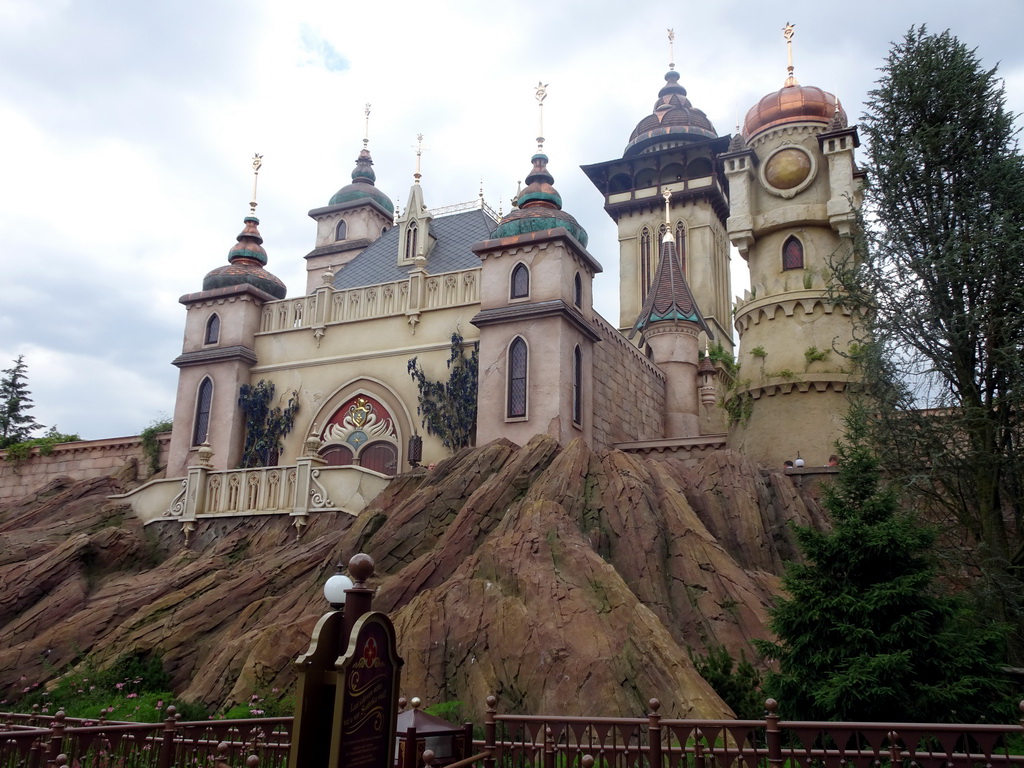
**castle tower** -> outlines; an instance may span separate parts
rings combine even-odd
[[[853,162],[858,137],[834,95],[819,88],[799,85],[794,76],[790,53],[789,74],[782,89],[766,96],[746,114],[742,137],[737,136],[721,161],[730,182],[732,211],[728,221],[729,237],[749,266],[751,290],[737,305],[735,324],[740,337],[740,370],[729,408],[733,421],[728,444],[771,467],[800,456],[811,465],[824,465],[842,433],[847,385],[852,377],[848,360],[843,355],[851,344],[853,327],[850,316],[831,302],[827,294],[832,262],[852,255],[851,231],[860,205],[860,173]],[[792,26],[786,25],[786,38],[791,47]]]
[[[254,338],[259,331],[263,304],[286,297],[286,288],[281,280],[266,270],[267,256],[258,227],[254,184],[250,214],[244,218],[244,228],[229,251],[227,265],[212,270],[205,276],[201,292],[184,295],[179,300],[187,309],[182,353],[172,363],[180,369],[167,473],[171,477],[184,475],[186,467],[193,463],[198,449],[205,441],[213,450],[213,468],[221,470],[235,468],[240,463],[245,431],[244,417],[237,403],[241,384],[250,384],[249,371],[256,362]],[[256,174],[262,164],[258,154],[252,163]]]
[[[672,63],[651,114],[643,118],[634,129],[621,159],[590,165],[581,168],[605,197],[605,210],[617,224],[620,247],[620,331],[631,329],[650,291],[657,269],[663,232],[671,229],[682,271],[705,313],[705,322],[725,349],[732,353],[729,255],[725,224],[728,213],[728,187],[716,158],[728,148],[729,137],[720,137],[704,113],[692,105]],[[661,208],[664,191],[671,191],[669,225],[664,223]]]
[[[311,210],[308,215],[318,223],[315,248],[305,256],[307,273],[306,294],[312,293],[323,284],[322,274],[330,268],[336,272],[391,227],[395,214],[394,204],[385,194],[375,187],[376,176],[368,146],[368,137],[364,136],[363,145],[351,175],[352,182],[338,190],[331,198],[327,206]],[[366,104],[365,114],[368,126],[370,105]]]
[[[565,211],[547,167],[548,157],[543,152],[543,138],[539,138],[527,184],[518,196],[515,209],[502,219],[488,239],[471,247],[482,261],[480,312],[471,320],[480,330],[477,441],[478,445],[503,436],[523,445],[536,433],[547,433],[563,444],[578,436],[593,444],[593,345],[600,338],[593,329],[592,279],[602,266],[586,251],[587,234],[574,218]],[[543,90],[538,88],[538,101],[543,102]]]
[[[658,268],[643,306],[629,335],[632,339],[638,329],[651,352],[651,359],[666,373],[666,385],[664,429],[666,438],[700,436],[700,401],[698,384],[699,336],[702,331],[707,338],[714,339],[714,335],[702,316],[688,285],[676,252],[676,238],[667,226],[662,238]],[[671,221],[671,191],[664,191],[666,223]]]

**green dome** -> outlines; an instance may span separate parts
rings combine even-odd
[[[351,175],[352,183],[345,186],[338,190],[330,200],[329,206],[363,200],[372,200],[380,205],[393,216],[395,212],[393,203],[386,195],[374,186],[376,178],[375,173],[372,168],[373,162],[369,152],[365,147],[361,151],[356,161],[356,165]]]
[[[585,248],[588,241],[588,234],[571,215],[562,210],[562,198],[553,185],[554,178],[547,169],[548,156],[539,152],[531,158],[533,166],[530,173],[526,178],[527,186],[520,193],[516,200],[516,209],[503,218],[496,229],[491,234],[491,238],[500,238],[520,235],[563,227]]]

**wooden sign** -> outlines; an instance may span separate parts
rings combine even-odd
[[[353,627],[347,652],[336,663],[338,679],[335,704],[336,718],[340,713],[340,726],[333,735],[330,762],[331,768],[389,768],[393,766],[396,735],[396,717],[402,659],[398,656],[394,627],[387,615],[379,611],[363,614]]]

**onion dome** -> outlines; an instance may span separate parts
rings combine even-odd
[[[650,289],[634,326],[629,335],[630,340],[637,331],[646,328],[654,323],[664,321],[693,323],[700,327],[710,338],[714,338],[696,303],[679,262],[676,251],[675,241],[670,231],[665,233],[662,244],[659,264]]]
[[[336,192],[329,202],[331,206],[343,203],[367,199],[375,201],[385,209],[393,216],[395,211],[392,201],[374,185],[376,177],[372,167],[373,163],[369,152],[365,147],[361,150],[356,162],[356,166],[351,175],[352,183],[343,187]]]
[[[847,117],[835,95],[815,86],[801,86],[791,76],[782,89],[764,96],[756,105],[749,110],[745,118],[743,133],[748,141],[757,134],[777,126],[795,123],[816,123],[828,127],[836,118],[846,125]]]
[[[496,238],[515,236],[560,227],[564,227],[585,248],[588,241],[587,233],[574,217],[562,210],[562,198],[553,185],[554,180],[547,168],[548,156],[539,152],[531,158],[534,167],[526,178],[527,186],[521,190],[515,202],[517,207],[507,215],[503,217],[489,237]]]
[[[263,241],[257,227],[259,220],[251,214],[244,219],[244,229],[237,237],[237,243],[229,251],[228,258],[229,264],[210,271],[205,277],[203,283],[203,291],[245,284],[249,284],[279,299],[285,298],[287,291],[286,287],[280,279],[263,268],[267,262],[267,254],[262,245]]]
[[[667,140],[677,144],[681,142],[691,142],[717,138],[717,132],[704,112],[692,106],[688,99],[686,89],[679,84],[679,72],[670,69],[665,76],[666,84],[659,92],[652,114],[642,119],[633,130],[623,156],[628,157],[642,153],[654,145],[663,143]]]

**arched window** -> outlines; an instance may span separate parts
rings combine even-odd
[[[680,267],[684,275],[686,274],[686,252],[685,229],[685,225],[681,219],[677,222],[675,232],[675,241]]]
[[[782,264],[783,270],[804,269],[804,251],[802,243],[794,236],[791,235],[784,243],[782,251]]]
[[[640,273],[641,299],[645,298],[654,275],[655,263],[653,257],[651,237],[651,232],[649,228],[645,226],[641,231],[640,236]]]
[[[353,454],[348,446],[335,444],[325,447],[320,453],[321,458],[323,458],[328,466],[347,466],[353,464]]]
[[[515,299],[528,297],[530,288],[530,277],[528,268],[524,263],[519,263],[512,269],[511,278],[510,298]]]
[[[581,274],[577,272],[574,279],[574,303],[577,308],[582,308],[583,302],[583,288]]]
[[[572,403],[574,424],[582,425],[582,352],[580,346],[576,345],[574,349],[573,366],[573,398]]]
[[[204,344],[216,344],[219,340],[220,319],[218,314],[214,313],[208,318],[204,340]]]
[[[207,377],[199,384],[192,441],[193,446],[201,445],[207,440],[212,406],[212,398],[213,384],[211,378]]]
[[[336,240],[340,241],[346,239],[347,235],[347,225],[344,219],[338,221],[336,229]]]
[[[382,237],[389,229],[387,226],[383,226],[380,233]]]
[[[527,395],[528,355],[526,342],[520,337],[516,337],[509,346],[508,359],[507,416],[507,418],[525,418],[527,413]]]
[[[393,443],[380,441],[376,441],[365,446],[359,454],[360,466],[388,475],[395,475],[398,470],[398,455],[396,447]]]
[[[417,256],[418,227],[416,221],[410,221],[406,232],[405,253],[405,261],[411,261]]]

